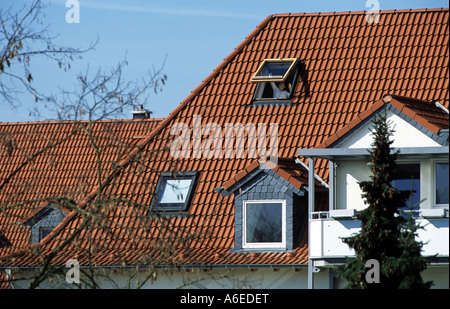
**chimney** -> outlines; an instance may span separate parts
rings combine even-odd
[[[149,111],[143,108],[142,104],[139,109],[138,107],[136,110],[130,112],[133,114],[133,119],[146,119],[150,118],[151,111]]]

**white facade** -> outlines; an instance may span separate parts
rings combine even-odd
[[[159,269],[147,281],[148,271],[143,269],[136,275],[134,269],[130,270],[95,270],[95,281],[101,288],[112,289],[118,288],[123,289],[135,289],[145,282],[142,286],[143,289],[307,289],[307,268],[284,268],[256,267],[252,269],[250,265],[247,267],[238,266],[234,268],[222,268],[204,269],[200,268],[190,269]],[[73,283],[67,283],[63,275],[57,275],[39,285],[39,289],[60,288],[77,289],[79,287]],[[14,272],[15,276],[14,288],[23,289],[28,287],[34,272]],[[317,277],[317,288],[328,289],[329,287],[328,272],[321,272]],[[82,273],[81,275],[81,282],[91,282]]]
[[[398,148],[407,147],[429,147],[442,146],[431,138],[418,130],[412,125],[402,118],[391,111],[387,110],[386,119],[388,123],[391,123],[391,127],[394,131],[392,137],[393,142],[392,147]],[[360,128],[353,134],[347,138],[344,138],[339,144],[338,148],[354,148],[352,149],[361,148],[370,149],[373,141],[373,137],[371,131],[371,127],[374,125],[370,122],[368,122]]]
[[[340,160],[336,169],[335,179],[336,189],[336,203],[334,209],[352,209],[361,210],[366,207],[361,196],[362,192],[357,182],[369,180],[370,168],[368,160]],[[416,147],[440,147],[441,145],[431,138],[418,130],[413,126],[397,115],[388,110],[386,120],[393,125],[394,132],[392,138],[393,142],[392,147],[398,149]],[[439,159],[430,157],[417,157],[404,158],[400,157],[398,163],[420,163],[421,185],[421,198],[425,200],[421,204],[421,209],[426,209],[433,208],[434,194],[434,163],[439,162],[448,161],[448,157]],[[343,140],[337,148],[342,149],[370,149],[373,141],[371,130],[372,123],[369,122],[348,138]]]
[[[142,270],[136,275],[135,270],[95,270],[95,282],[101,289],[134,289],[138,287],[145,289],[308,289],[308,271],[306,267],[297,269],[289,268],[274,269],[268,268],[263,268],[237,267],[239,268],[193,269],[159,269],[154,276],[147,280],[148,271]],[[336,280],[336,274],[331,266],[317,268],[318,272],[314,274],[314,289],[328,289],[345,287],[345,282]],[[424,280],[434,280],[433,288],[444,289],[449,289],[448,268],[431,264],[422,275]],[[78,285],[67,282],[64,275],[56,275],[39,284],[39,289],[79,289]],[[12,271],[15,280],[11,287],[18,289],[27,289],[35,272],[23,271]],[[82,273],[81,282],[91,282]],[[84,289],[90,285],[83,285]],[[145,279],[146,283],[141,286]]]
[[[367,207],[362,197],[362,192],[358,183],[362,181],[370,180],[371,170],[368,150],[372,148],[373,136],[371,131],[372,121],[366,121],[338,141],[333,148],[322,149],[300,150],[298,154],[312,158],[322,158],[330,160],[330,198],[329,211],[323,212],[310,212],[309,225],[310,238],[309,243],[309,251],[312,269],[328,269],[345,262],[345,258],[354,256],[354,251],[342,242],[342,237],[348,237],[360,230],[360,222],[354,218],[355,213]],[[415,221],[425,228],[419,231],[419,240],[424,242],[422,256],[437,256],[434,261],[423,274],[424,280],[434,280],[434,288],[449,288],[449,269],[448,265],[449,251],[449,227],[448,204],[437,204],[436,199],[436,163],[448,163],[448,146],[441,145],[424,129],[419,128],[413,121],[409,122],[400,114],[387,109],[386,118],[394,132],[392,136],[393,142],[392,147],[400,151],[397,164],[413,164],[420,167],[420,196],[419,217]],[[314,288],[317,281],[314,277]],[[337,283],[338,288],[343,283]]]

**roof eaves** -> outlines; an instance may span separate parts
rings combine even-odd
[[[383,98],[387,104],[388,103],[404,114],[424,127],[428,130],[437,135],[442,128],[433,123],[432,123],[417,113],[417,111],[409,107],[402,102],[403,101],[422,104],[430,105],[431,102],[412,98],[394,95],[388,95]],[[445,113],[438,107],[434,105],[432,107],[436,107],[436,113],[440,112]]]
[[[283,158],[279,158],[280,164],[272,168],[261,168],[261,164],[257,159],[236,174],[231,178],[225,182],[219,191],[221,192],[223,196],[227,196],[231,194],[258,174],[262,171],[267,173],[272,176],[277,174],[291,185],[293,186],[292,190],[296,192],[301,189],[304,184],[298,179],[289,172],[292,166],[298,167],[297,170],[304,169],[304,166],[298,163],[296,159]],[[289,166],[283,166],[283,163],[288,163]],[[304,170],[307,172],[307,169]]]

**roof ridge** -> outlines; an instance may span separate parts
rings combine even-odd
[[[334,11],[324,12],[314,12],[284,13],[279,13],[271,15],[273,18],[286,17],[290,17],[313,16],[323,16],[346,15],[352,15],[365,14],[370,11],[364,10],[358,11],[344,11],[338,12]],[[409,9],[400,9],[380,10],[379,12],[384,14],[403,13],[427,12],[434,12],[449,11],[448,7],[443,7],[439,8],[431,8]]]
[[[17,125],[37,125],[60,124],[66,124],[87,123],[91,122],[94,123],[106,123],[111,122],[109,123],[120,122],[133,122],[146,121],[144,122],[161,121],[165,119],[163,118],[149,118],[147,119],[113,119],[91,120],[52,120],[36,121],[14,122],[0,122],[0,126]]]

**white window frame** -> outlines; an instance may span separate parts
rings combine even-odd
[[[436,180],[436,164],[441,163],[449,163],[449,161],[444,159],[438,160],[440,159],[435,159],[437,160],[432,160],[431,165],[431,169],[432,169],[431,173],[432,177],[432,186],[431,191],[432,199],[433,205],[432,203],[432,208],[442,208],[449,209],[449,204],[437,204],[436,201],[436,191],[437,187]]]
[[[242,248],[253,249],[286,249],[286,200],[248,200],[243,202],[243,224],[242,231],[243,229],[242,238]],[[247,233],[246,228],[247,224],[246,220],[247,204],[254,204],[256,203],[260,204],[265,203],[280,203],[282,206],[282,242],[266,242],[254,243],[256,242],[249,243],[246,241],[247,237]]]

